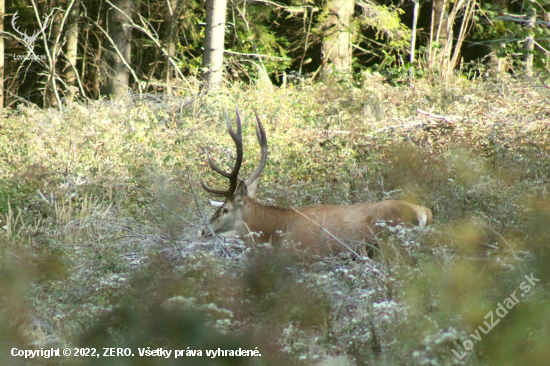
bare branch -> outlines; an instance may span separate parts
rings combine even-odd
[[[242,56],[252,57],[263,58],[268,58],[272,59],[289,61],[291,60],[290,58],[280,57],[266,55],[258,54],[243,53],[226,50],[224,50],[224,53],[232,54]]]
[[[142,94],[142,91],[141,84],[135,72],[128,63],[123,56],[113,40],[109,35],[97,22],[90,18],[86,16],[82,16],[86,19],[87,19],[95,25],[104,35],[109,41],[113,47],[119,57],[126,67],[131,73],[137,83],[140,96],[141,98]],[[121,10],[117,8],[117,10],[119,10],[120,11]]]
[[[449,117],[440,116],[438,115],[432,114],[428,112],[423,111],[417,108],[417,113],[428,116],[433,118],[440,119],[444,120],[449,123],[450,122]]]
[[[42,31],[42,36],[44,47],[48,60],[49,67],[50,77],[52,81],[52,86],[55,97],[58,105],[58,108],[61,112],[62,106],[61,100],[57,91],[55,80],[55,57],[52,57],[47,42],[46,37]],[[36,4],[35,0],[32,0],[32,3],[35,14],[40,27],[43,26],[41,22],[38,10]],[[46,19],[44,23],[44,30],[46,25],[48,20],[53,14],[56,9],[54,8],[50,14]]]
[[[296,13],[315,12],[319,12],[319,8],[318,7],[306,6],[296,7],[298,6],[288,6],[284,4],[274,2],[266,0],[247,0],[250,2],[263,3],[275,6],[276,7],[284,10],[291,13]]]
[[[347,249],[358,258],[362,258],[362,256],[360,255],[354,250],[327,230],[326,228],[319,224],[303,213],[294,208],[291,208],[293,211],[302,216],[316,225],[325,233],[327,234],[338,243]],[[365,244],[370,246],[374,249],[378,249],[376,247],[365,243]]]
[[[162,46],[158,40],[158,36],[152,34],[149,30],[139,26],[130,17],[117,7],[113,5],[111,1],[107,0],[106,2],[126,17],[134,28],[139,30],[146,34],[164,54],[167,57],[182,80],[187,80],[184,76],[178,66],[175,59],[169,55],[168,51]],[[137,14],[142,22],[143,24],[148,24],[144,17],[139,14]],[[136,81],[138,79],[134,76]],[[141,92],[141,86],[140,88],[140,94]]]

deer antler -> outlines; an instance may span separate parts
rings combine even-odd
[[[238,174],[241,167],[243,156],[242,134],[241,129],[241,121],[238,109],[236,106],[237,133],[234,132],[231,126],[228,114],[226,111],[226,122],[228,131],[235,143],[237,155],[235,164],[230,174],[222,170],[215,165],[208,154],[207,150],[205,149],[207,160],[211,168],[216,172],[229,179],[230,185],[229,189],[225,191],[221,190],[211,189],[201,178],[201,185],[206,191],[217,196],[226,197],[232,197],[234,194],[238,184]]]
[[[238,108],[236,108],[237,128],[237,133],[235,134],[231,127],[227,113],[226,114],[226,122],[229,133],[235,142],[237,152],[237,156],[235,165],[230,173],[228,173],[218,168],[211,160],[207,150],[205,149],[207,160],[211,168],[216,172],[225,177],[229,178],[230,182],[230,188],[226,191],[211,189],[205,182],[201,180],[202,187],[208,192],[218,196],[227,197],[232,197],[239,182],[238,174],[241,167],[243,155],[243,151],[241,127],[241,121]],[[267,159],[267,141],[266,134],[258,115],[254,108],[257,123],[255,127],[256,129],[256,135],[261,148],[261,158],[260,163],[251,175],[243,182],[249,187],[259,176],[262,172],[266,165]]]
[[[260,163],[253,173],[245,181],[245,183],[248,187],[259,177],[266,165],[267,159],[268,148],[267,147],[267,140],[265,132],[258,115],[256,109],[254,109],[255,114],[257,122],[256,129],[256,133],[259,144],[261,148],[261,158]]]

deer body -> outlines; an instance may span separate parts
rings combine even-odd
[[[294,245],[302,251],[317,255],[324,256],[337,253],[346,249],[342,243],[351,248],[355,248],[366,243],[375,244],[377,235],[381,229],[376,223],[383,221],[391,227],[399,224],[425,226],[431,223],[432,214],[429,209],[402,201],[392,200],[370,203],[361,203],[350,205],[318,205],[306,206],[295,209],[262,205],[246,194],[245,186],[241,185],[237,190],[235,198],[221,207],[211,220],[211,226],[216,234],[225,235],[238,235],[247,242],[268,243],[278,246],[286,242]],[[249,235],[254,232],[258,235]]]
[[[391,227],[400,224],[422,226],[430,225],[433,213],[427,208],[403,201],[392,200],[370,203],[359,203],[351,205],[315,205],[296,208],[284,208],[262,205],[253,199],[258,177],[265,166],[267,158],[267,141],[263,127],[257,115],[257,135],[262,151],[262,158],[259,166],[247,181],[237,179],[242,159],[242,141],[240,119],[237,109],[237,133],[234,133],[227,120],[228,129],[237,146],[237,161],[231,173],[227,173],[216,167],[208,156],[208,161],[213,170],[230,179],[230,187],[228,191],[214,190],[201,181],[204,189],[213,194],[226,197],[226,201],[218,209],[210,220],[210,225],[215,234],[226,236],[237,234],[247,242],[266,243],[277,245],[288,243],[295,246],[301,251],[316,255],[325,256],[347,249],[352,249],[365,243],[376,244],[376,235],[382,230],[376,223],[383,221]],[[209,231],[204,230],[202,235],[207,236]]]

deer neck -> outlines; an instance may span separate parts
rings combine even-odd
[[[294,211],[290,209],[263,205],[251,199],[248,200],[249,209],[246,214],[242,218],[244,234],[249,234],[250,232],[261,233],[260,237],[256,237],[256,242],[263,243],[273,242],[274,244],[279,242],[282,234],[286,233],[296,215]]]

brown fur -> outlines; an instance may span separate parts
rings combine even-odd
[[[381,231],[380,227],[374,224],[380,221],[384,221],[390,226],[394,226],[400,223],[407,225],[430,225],[432,218],[432,212],[427,208],[402,201],[393,200],[371,203],[360,203],[352,205],[318,205],[301,207],[297,209],[266,206],[255,201],[248,196],[245,183],[241,183],[233,197],[227,199],[223,206],[219,208],[211,220],[211,226],[217,234],[237,234],[242,237],[249,237],[245,242],[269,243],[280,245],[286,242],[296,245],[300,251],[322,256],[333,254],[346,249],[343,243],[354,250],[365,243],[376,244],[375,236]],[[254,238],[248,236],[251,232],[260,234]]]

